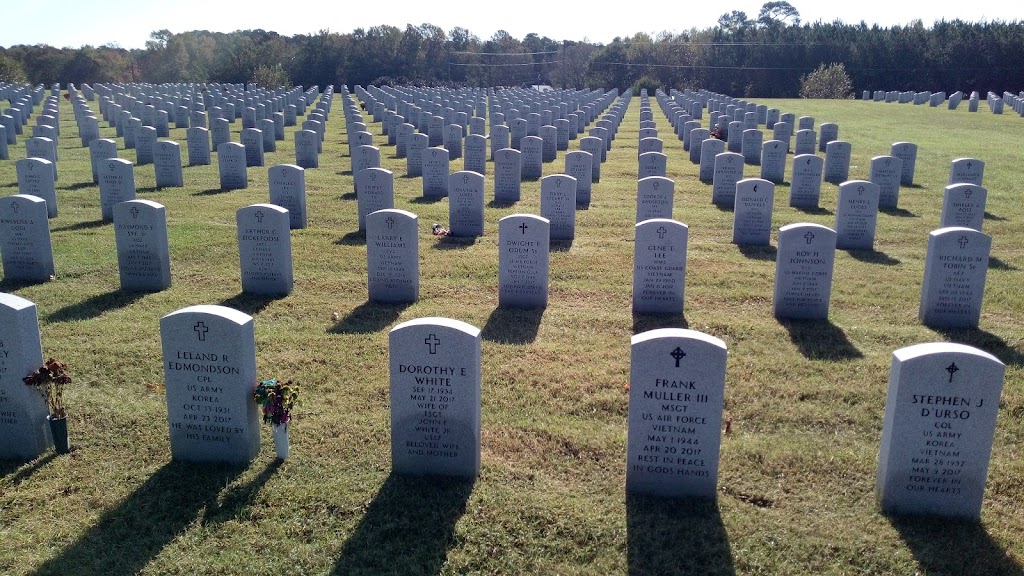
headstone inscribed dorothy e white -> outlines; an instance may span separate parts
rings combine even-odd
[[[246,465],[259,453],[260,440],[258,409],[252,395],[257,381],[253,317],[224,306],[200,305],[181,309],[161,318],[160,325],[172,458],[177,460]]]
[[[526,214],[513,214],[499,220],[499,307],[530,308],[543,308],[547,306],[548,299],[550,224],[547,219],[539,216]]]
[[[565,174],[573,177],[577,180],[576,200],[578,205],[585,206],[589,206],[591,201],[592,183],[592,164],[593,156],[587,152],[576,150],[578,151],[568,152],[565,156]]]
[[[714,337],[692,330],[669,328],[649,331],[632,337],[627,442],[626,491],[665,497],[685,497],[716,498],[727,353],[726,343]]]
[[[829,309],[836,241],[836,233],[827,227],[811,223],[796,223],[781,227],[779,233],[774,290],[773,306],[775,318],[790,319],[827,320]]]
[[[366,224],[368,280],[368,300],[372,302],[395,303],[414,302],[418,299],[419,287],[419,264],[418,217],[410,212],[396,209],[383,209],[367,215]]]
[[[876,482],[876,496],[882,511],[895,515],[914,515],[925,514],[979,520],[1005,372],[1005,365],[990,354],[972,347],[953,343],[927,343],[902,348],[894,352],[890,374]]]
[[[918,148],[916,144],[908,142],[897,142],[891,145],[890,155],[894,157],[898,158],[902,161],[900,181],[900,186],[911,186],[913,183],[916,163],[917,151]]]
[[[239,209],[236,213],[237,231],[240,259],[240,267],[242,291],[249,294],[270,295],[283,295],[291,293],[293,286],[293,273],[289,217],[287,209],[271,204],[255,204]]]
[[[170,287],[172,280],[170,268],[170,261],[165,206],[149,200],[129,200],[113,206],[113,218],[121,289],[127,291],[157,292]]]
[[[41,282],[49,280],[54,274],[54,264],[46,202],[39,197],[21,194],[0,198],[0,250],[4,280],[9,281]]]
[[[47,407],[43,396],[35,389],[24,384],[22,378],[43,364],[37,313],[35,304],[16,295],[0,293],[0,440],[0,459],[32,460],[52,446],[51,435],[47,419]]]
[[[974,229],[959,227],[949,227],[932,231],[929,235],[919,313],[919,318],[922,323],[935,328],[976,328],[979,324],[991,245],[991,237]]]
[[[481,422],[481,333],[479,329],[460,321],[445,318],[429,317],[403,322],[391,330],[389,337],[392,469],[399,474],[476,477],[480,466]]]
[[[632,310],[638,313],[683,314],[688,234],[688,226],[671,219],[656,218],[639,222],[635,227],[634,262]]]

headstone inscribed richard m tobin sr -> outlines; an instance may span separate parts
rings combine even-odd
[[[466,323],[446,318],[428,317],[402,323],[391,330],[389,338],[392,468],[398,474],[476,477],[480,466],[481,422],[481,331]]]
[[[52,445],[45,400],[36,390],[24,384],[22,378],[43,364],[37,313],[35,304],[16,295],[0,293],[0,459],[31,460],[44,452]]]
[[[727,351],[725,343],[716,338],[693,330],[669,328],[649,331],[633,336],[631,343],[631,358],[627,442],[626,491],[666,497],[683,497],[716,498]]]
[[[883,511],[893,515],[926,514],[979,519],[1006,366],[995,357],[978,349],[956,343],[926,343],[903,348],[893,352],[876,483],[876,497]]]
[[[932,231],[929,235],[919,313],[919,320],[930,327],[943,328],[977,327],[979,323],[991,247],[991,237],[974,229],[959,227],[949,227]]]
[[[161,318],[160,324],[172,457],[178,460],[246,465],[258,454],[260,442],[258,411],[252,396],[257,380],[256,369],[254,325],[252,317],[233,309],[221,306],[201,305],[181,309]]]

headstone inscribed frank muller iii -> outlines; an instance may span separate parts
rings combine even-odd
[[[25,385],[22,378],[43,364],[37,313],[35,304],[16,295],[0,293],[0,439],[0,459],[30,460],[40,455],[53,445],[47,418],[46,400],[35,389]]]
[[[201,305],[181,309],[161,318],[160,324],[172,458],[178,460],[246,465],[258,454],[260,442],[258,410],[252,395],[257,379],[256,370],[254,324],[252,317],[233,309],[221,306]]]
[[[725,342],[694,330],[669,328],[649,331],[632,337],[628,419],[626,488],[628,492],[650,494],[654,496],[716,498],[727,353]]]
[[[953,343],[926,343],[903,348],[893,352],[876,483],[876,497],[882,510],[890,514],[930,514],[979,520],[1006,365],[992,355],[972,347]]]
[[[392,470],[400,474],[474,477],[479,473],[481,433],[481,331],[466,323],[446,318],[428,317],[405,322],[392,329],[389,335]]]

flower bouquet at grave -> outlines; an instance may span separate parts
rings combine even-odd
[[[254,398],[261,408],[264,422],[271,425],[274,431],[274,440],[277,457],[282,460],[286,459],[289,451],[288,430],[288,424],[291,420],[291,412],[298,397],[298,385],[289,380],[284,382],[279,382],[275,379],[259,381],[254,391]]]
[[[23,379],[24,383],[37,389],[45,397],[48,413],[48,419],[52,433],[56,452],[63,454],[70,452],[67,429],[67,415],[63,397],[64,389],[72,381],[65,364],[51,358]]]

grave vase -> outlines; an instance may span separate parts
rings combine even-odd
[[[282,424],[280,425],[273,425],[273,436],[276,454],[277,458],[281,460],[287,459],[289,450],[288,424]]]
[[[53,438],[55,451],[59,454],[66,454],[70,452],[67,425],[67,418],[54,418],[48,415],[47,417]]]

